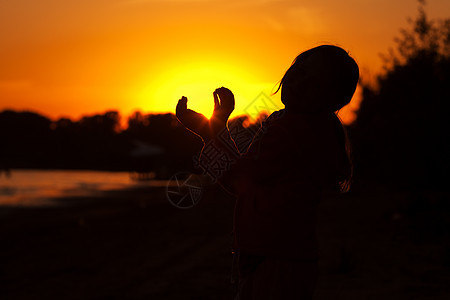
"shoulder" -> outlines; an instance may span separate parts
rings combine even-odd
[[[280,134],[283,136],[287,136],[296,137],[305,133],[308,132],[310,125],[307,118],[303,115],[290,112],[286,111],[284,108],[271,114],[262,124],[261,128],[264,133]]]

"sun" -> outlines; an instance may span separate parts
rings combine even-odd
[[[244,114],[253,114],[245,109],[262,92],[269,95],[275,83],[265,82],[255,76],[255,70],[248,70],[241,66],[245,64],[234,63],[234,64],[221,63],[219,59],[213,59],[197,58],[183,64],[168,63],[162,68],[164,71],[157,74],[149,74],[148,78],[153,78],[147,82],[142,82],[135,92],[133,97],[140,108],[145,111],[156,112],[174,112],[178,100],[183,96],[188,97],[188,107],[203,114],[209,118],[212,114],[214,105],[213,96],[213,92],[215,89],[223,86],[228,88],[235,94],[236,106],[235,111],[232,116]]]

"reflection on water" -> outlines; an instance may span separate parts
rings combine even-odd
[[[121,189],[146,185],[161,186],[166,182],[137,182],[132,180],[129,173],[125,172],[80,171],[44,170],[12,170],[9,176],[5,176],[5,173],[0,173],[0,205],[43,205],[54,204],[50,199],[55,197],[68,196],[72,196],[95,195],[107,190]]]

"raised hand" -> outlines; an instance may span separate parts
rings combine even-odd
[[[229,89],[222,87],[215,90],[213,94],[214,100],[214,111],[212,116],[210,120],[210,126],[212,131],[214,135],[217,135],[220,131],[225,129],[229,116],[234,111],[235,101],[233,93]]]
[[[205,140],[210,139],[212,134],[211,131],[209,121],[205,116],[192,110],[187,108],[187,101],[188,101],[187,97],[183,96],[178,102],[176,108],[176,115],[179,121],[187,128],[201,137]]]
[[[230,115],[233,111],[235,106],[235,101],[233,93],[229,89],[222,87],[215,90],[213,94],[214,98],[214,104],[215,104],[214,108],[213,117],[217,118],[225,122],[227,121]]]

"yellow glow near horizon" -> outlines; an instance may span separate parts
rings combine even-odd
[[[145,110],[167,111],[169,106],[168,112],[174,112],[178,100],[183,96],[188,97],[188,108],[192,109],[203,114],[209,118],[212,114],[214,106],[213,95],[213,91],[217,88],[223,86],[228,88],[235,94],[236,106],[233,116],[250,113],[253,118],[255,116],[250,112],[244,109],[262,92],[269,94],[275,83],[261,83],[260,79],[256,78],[254,70],[244,70],[236,60],[229,60],[237,63],[231,64],[221,63],[218,59],[196,58],[185,64],[181,65],[167,65],[161,74],[149,76],[148,82],[142,82],[135,90],[134,95],[129,96],[136,99],[137,105]],[[281,101],[277,100],[277,97],[273,97],[273,101],[277,103],[277,107],[282,108]]]

